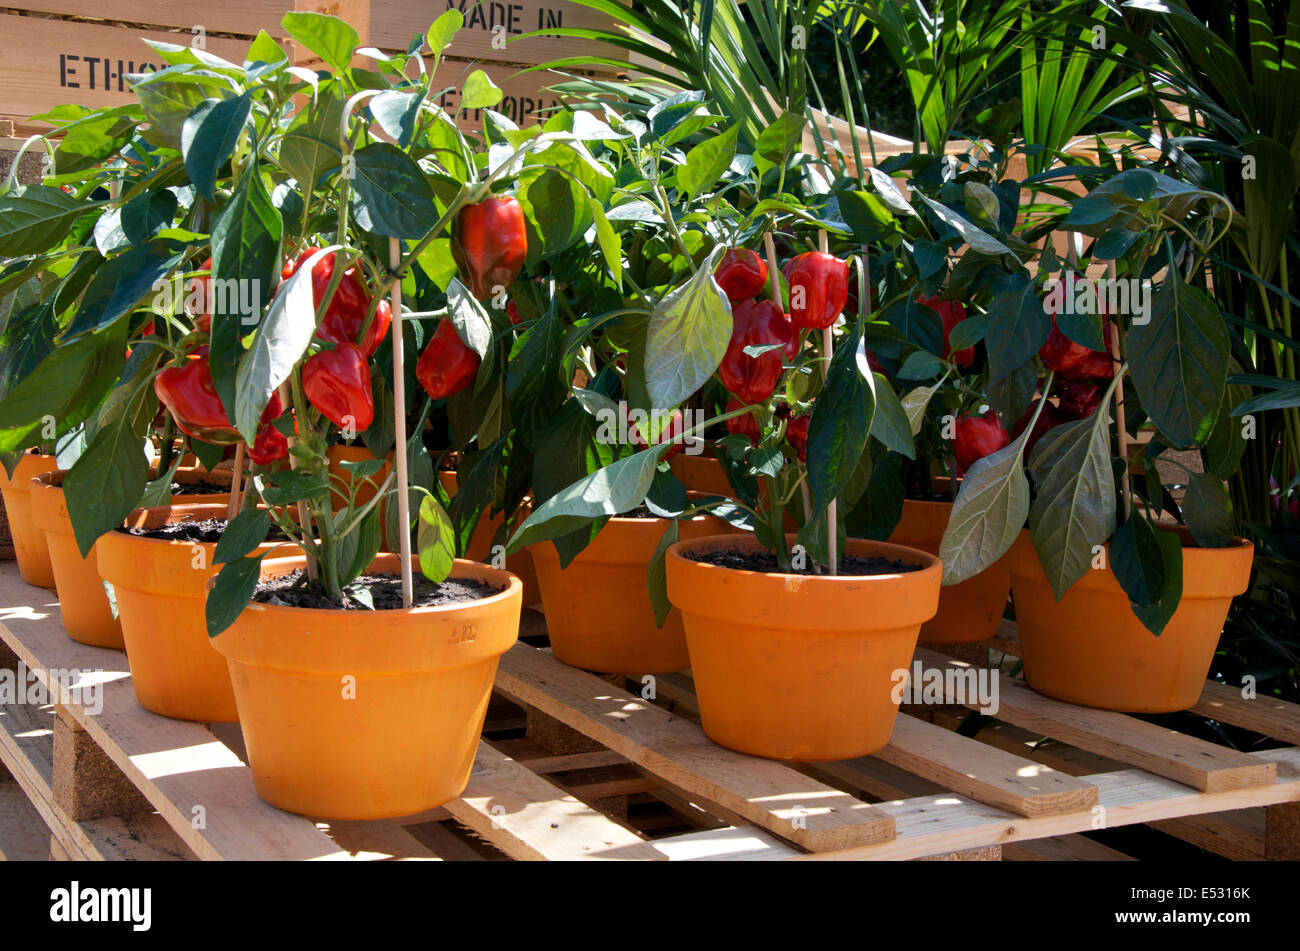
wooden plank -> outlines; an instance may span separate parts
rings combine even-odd
[[[1253,786],[1267,786],[1276,780],[1276,766],[1230,749],[1118,713],[1080,707],[1036,694],[1026,684],[1000,677],[998,718],[1092,751],[1115,758],[1205,792],[1219,792]],[[928,649],[918,649],[915,656],[929,669],[961,668],[942,655]],[[967,707],[978,710],[978,701],[972,698]],[[955,703],[969,698],[948,697]]]
[[[1096,787],[1046,766],[994,748],[908,715],[897,717],[890,743],[875,756],[886,762],[923,777],[953,791],[1024,816],[1039,816],[1089,809],[1099,801]]]
[[[644,767],[695,801],[714,803],[756,825],[814,851],[827,851],[861,843],[884,841],[893,836],[892,824],[874,807],[832,787],[813,780],[778,762],[746,756],[712,744],[698,727],[593,676],[567,666],[537,649],[518,643],[502,658],[497,677],[497,688],[521,703],[532,705]]]
[[[141,708],[136,702],[122,652],[89,647],[68,639],[56,614],[30,606],[45,596],[21,581],[13,564],[0,569],[0,618],[0,637],[34,672],[48,669],[103,671],[102,711],[95,716],[70,698],[63,705],[154,806],[187,846],[200,858],[295,859],[347,856],[308,820],[274,808],[257,797],[249,771],[238,757],[201,725],[157,716]],[[205,828],[195,828],[200,817]]]
[[[776,838],[750,826],[691,832],[655,840],[652,845],[672,861],[765,861],[782,860],[798,856],[802,853]]]
[[[353,858],[365,860],[442,860],[439,856],[403,826],[393,821],[359,821],[321,820],[316,823],[317,828],[328,836]]]
[[[1003,861],[1137,861],[1132,857],[1081,835],[1074,835],[1053,837],[1003,845],[1002,850]]]
[[[283,13],[293,5],[285,0],[222,0],[219,4],[206,0],[169,0],[164,4],[151,0],[19,0],[16,8],[25,11],[43,12],[61,17],[81,17],[126,23],[190,29],[199,25],[206,32],[222,32],[253,36],[261,29],[276,37],[286,36],[281,24]]]
[[[17,782],[0,782],[0,861],[42,861],[49,858],[51,831]]]
[[[173,33],[107,26],[81,22],[0,14],[0,113],[25,119],[64,103],[74,103],[93,108],[120,105],[137,101],[125,80],[128,73],[157,71],[165,65],[157,54],[143,42],[141,38],[187,46],[195,39],[189,32]],[[205,41],[207,52],[241,63],[249,45],[247,41],[208,36]]]
[[[480,742],[469,784],[460,798],[445,805],[452,816],[513,858],[529,860],[620,859],[660,860],[664,857],[633,832],[624,828],[484,742]]]
[[[486,861],[485,856],[478,851],[469,843],[455,833],[442,822],[426,822],[406,827],[408,832],[429,848],[444,861]]]
[[[1230,685],[1207,681],[1200,699],[1190,712],[1262,734],[1290,744],[1300,744],[1300,706],[1276,698],[1260,696],[1249,699],[1243,697],[1240,689]]]
[[[369,16],[369,43],[377,47],[406,49],[411,38],[424,34],[439,15],[451,8],[460,9],[465,22],[447,49],[447,54],[458,58],[534,65],[562,58],[591,55],[626,61],[628,53],[620,48],[584,38],[560,36],[516,38],[527,32],[560,28],[608,30],[613,28],[613,19],[605,14],[566,0],[488,0],[479,4],[473,0],[371,0]]]
[[[1255,861],[1265,859],[1265,808],[1256,808],[1232,811],[1212,815],[1183,817],[1149,823],[1153,828],[1223,857],[1236,861]]]
[[[1037,817],[1020,817],[951,793],[876,804],[896,819],[897,837],[888,842],[796,857],[796,860],[901,860],[1010,842],[1022,841],[1185,816],[1282,803],[1300,802],[1300,749],[1289,748],[1248,754],[1254,758],[1279,767],[1280,778],[1274,785],[1236,788],[1217,792],[1200,793],[1178,782],[1134,769],[1085,777],[1101,791],[1099,805],[1090,811]]]

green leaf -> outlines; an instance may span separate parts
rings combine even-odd
[[[445,510],[433,495],[425,495],[421,502],[418,516],[417,545],[421,570],[427,579],[441,583],[449,576],[454,565],[455,553],[455,534],[453,525]]]
[[[371,233],[384,236],[419,240],[432,230],[439,218],[436,197],[423,172],[410,156],[391,144],[379,142],[369,145],[355,153],[355,188],[357,210],[356,219],[360,226]]]
[[[1221,479],[1227,480],[1237,471],[1247,446],[1247,442],[1242,435],[1242,421],[1231,413],[1232,408],[1249,397],[1249,388],[1230,384],[1225,389],[1224,397],[1215,426],[1206,444],[1206,469]]]
[[[463,85],[460,105],[463,110],[470,111],[493,107],[502,101],[504,93],[482,69],[476,69],[469,74]]]
[[[994,296],[988,308],[989,320],[985,333],[986,347],[989,358],[991,382],[997,382],[1005,379],[1033,358],[1050,334],[1051,321],[1026,272],[1022,271],[1012,278],[1011,285]]]
[[[832,356],[826,382],[814,406],[807,437],[807,467],[815,514],[824,511],[849,482],[860,457],[866,448],[876,410],[874,380],[869,369],[864,373],[859,366],[862,326],[858,323],[848,338]]]
[[[871,434],[889,449],[900,453],[908,458],[915,458],[915,448],[910,417],[894,391],[887,378],[881,373],[874,373],[875,387],[876,409],[871,425]]]
[[[707,139],[687,152],[685,163],[676,170],[677,186],[688,195],[696,196],[710,191],[729,167],[735,155],[740,126],[735,124],[727,130]]]
[[[672,519],[668,524],[650,560],[647,570],[647,587],[652,607],[654,611],[656,626],[662,628],[672,606],[668,598],[666,576],[666,550],[679,540],[680,536],[677,519]]]
[[[801,144],[806,117],[789,112],[783,112],[777,120],[768,125],[759,135],[755,144],[754,157],[761,171],[765,164],[772,167],[782,167],[792,154],[798,150]]]
[[[285,52],[275,40],[264,30],[259,30],[250,47],[245,57],[245,63],[276,63],[287,59]]]
[[[1231,545],[1235,535],[1235,527],[1230,496],[1222,481],[1213,474],[1201,472],[1190,475],[1182,504],[1182,513],[1187,525],[1198,545],[1205,548],[1223,548]]]
[[[922,192],[915,192],[926,204],[938,219],[955,230],[974,252],[995,256],[1008,255],[1019,261],[1015,254],[1005,245],[945,206],[931,199]]]
[[[367,570],[382,547],[383,537],[382,506],[376,504],[362,519],[359,525],[344,538],[352,543],[353,553],[348,564],[341,566],[340,581],[345,584],[350,582]]]
[[[1182,551],[1178,536],[1172,532],[1156,530],[1144,517],[1135,513],[1116,530],[1109,548],[1112,572],[1130,599],[1132,609],[1141,622],[1155,635],[1159,636],[1176,610],[1182,594]]]
[[[536,507],[508,543],[507,552],[514,553],[531,544],[564,535],[583,527],[600,516],[610,516],[631,510],[643,502],[652,484],[660,456],[670,444],[661,444],[620,459],[582,478]]]
[[[1029,429],[1006,447],[976,461],[965,474],[954,502],[948,525],[941,540],[939,555],[943,564],[943,585],[953,585],[969,579],[990,567],[1008,551],[1023,528],[1030,511],[1030,493],[1022,462],[1022,457]]]
[[[272,395],[288,377],[309,346],[316,327],[311,271],[323,254],[337,250],[339,246],[331,246],[314,254],[280,286],[248,350],[240,360],[237,372],[234,424],[247,443],[254,443],[262,414]]]
[[[215,187],[218,173],[232,153],[251,113],[251,91],[234,98],[225,100],[205,99],[185,119],[182,127],[180,144],[186,171],[191,182],[204,198],[215,201]]]
[[[659,410],[674,407],[699,390],[718,368],[730,342],[732,331],[731,305],[714,278],[713,265],[719,251],[715,250],[696,271],[687,283],[666,295],[656,307],[648,322],[645,351],[646,383],[653,406]]]
[[[839,194],[839,208],[845,222],[852,230],[856,239],[863,242],[874,242],[883,240],[896,232],[898,228],[895,216],[883,200],[873,193],[858,191],[847,191]]]
[[[925,418],[925,414],[931,399],[943,381],[929,386],[919,386],[913,389],[903,396],[900,402],[909,422],[910,430],[913,436],[919,433]]]
[[[44,252],[66,238],[69,230],[78,218],[97,207],[96,203],[88,203],[55,187],[29,185],[19,194],[0,195],[0,257],[13,257]]]
[[[314,474],[306,469],[292,470],[285,469],[258,479],[265,480],[261,488],[261,494],[265,504],[273,506],[285,506],[301,501],[315,501],[323,499],[329,494],[330,488],[326,474]]]
[[[280,22],[290,37],[321,57],[324,62],[339,72],[347,70],[360,41],[358,34],[348,23],[336,17],[312,12],[287,12]]]
[[[170,190],[145,191],[129,201],[121,208],[120,225],[125,236],[131,243],[141,243],[147,241],[172,224],[178,209],[178,202],[176,197]]]
[[[208,594],[205,606],[205,618],[208,637],[215,637],[231,626],[249,603],[259,583],[263,555],[252,557],[234,559],[221,570]]]
[[[872,463],[868,485],[850,511],[845,520],[846,530],[852,537],[885,540],[891,535],[901,518],[905,491],[901,475],[902,457],[892,453],[884,453]]]
[[[1096,546],[1104,544],[1116,527],[1115,488],[1107,433],[1108,403],[1103,403],[1090,417],[1053,428],[1040,439],[1030,460],[1038,491],[1029,514],[1031,536],[1057,600],[1090,568]]]
[[[133,426],[135,412],[124,412],[112,425],[99,431],[85,452],[69,470],[64,482],[64,493],[75,538],[82,556],[87,558],[96,539],[118,526],[138,504],[148,479],[149,467],[144,451],[144,438]]]
[[[157,287],[184,259],[185,245],[166,239],[154,239],[145,243],[136,245],[117,257],[107,261],[98,268],[86,289],[79,309],[59,345],[98,331],[113,324],[132,311],[145,297],[157,292]]]
[[[1131,326],[1126,347],[1132,381],[1145,411],[1171,445],[1179,449],[1204,445],[1214,426],[1223,396],[1231,353],[1229,335],[1214,300],[1200,289],[1184,283],[1175,268],[1154,294],[1149,322]]]
[[[148,141],[180,152],[184,121],[200,103],[209,98],[222,99],[232,98],[234,94],[229,85],[212,75],[196,73],[175,73],[164,71],[147,75],[145,79],[134,84],[132,88],[149,122],[145,135]]]
[[[426,34],[426,41],[431,50],[431,56],[433,64],[429,71],[431,75],[435,70],[443,52],[464,24],[464,18],[460,10],[451,7],[439,16],[432,24]]]
[[[258,509],[249,509],[239,513],[228,522],[213,554],[213,564],[223,564],[245,556],[254,550],[265,541],[269,533],[271,522],[266,512]]]
[[[493,336],[490,319],[481,302],[475,299],[469,289],[458,279],[452,279],[447,291],[448,317],[453,323],[458,335],[463,343],[482,358],[487,356],[491,349]]]
[[[590,209],[594,221],[598,245],[616,284],[622,285],[622,248],[620,236],[610,224],[599,201],[589,196]]]

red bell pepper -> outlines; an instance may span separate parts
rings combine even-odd
[[[974,361],[974,346],[953,353],[950,346],[950,336],[953,329],[968,317],[963,304],[959,301],[941,300],[937,297],[929,298],[919,297],[917,302],[937,312],[941,319],[944,332],[944,339],[942,359],[950,359],[957,367],[969,367]]]
[[[757,419],[753,413],[746,413],[726,420],[725,425],[729,432],[749,437],[751,444],[756,444],[762,436]],[[749,405],[732,396],[724,411],[729,413]]]
[[[1061,376],[1067,380],[1105,380],[1113,377],[1115,368],[1109,349],[1112,345],[1113,329],[1111,322],[1104,322],[1104,339],[1108,350],[1100,351],[1090,351],[1077,363],[1062,372]]]
[[[519,201],[512,197],[490,197],[476,204],[467,206],[458,213],[450,249],[463,279],[468,281],[473,296],[479,300],[487,300],[507,287],[514,281],[526,260],[527,248],[525,216]]]
[[[331,343],[357,343],[368,358],[372,356],[388,332],[391,321],[391,309],[387,300],[380,298],[364,340],[358,343],[357,337],[369,311],[370,296],[357,267],[353,265],[345,270],[333,297],[317,328],[316,336]],[[323,256],[313,267],[311,277],[314,300],[318,304],[323,300],[332,278],[336,255],[332,252]],[[286,261],[281,273],[282,279],[286,280],[320,249],[310,246],[300,253],[297,258]]]
[[[357,432],[368,430],[373,420],[373,402],[367,357],[357,345],[350,343],[341,343],[331,350],[318,352],[309,357],[303,364],[302,375],[303,392],[310,403],[339,428],[349,426]]]
[[[206,442],[220,444],[240,442],[240,436],[230,421],[218,395],[212,378],[206,346],[199,351],[187,355],[181,365],[164,369],[154,377],[154,387],[157,397],[172,415],[180,429],[190,436]]]
[[[1093,415],[1100,403],[1102,392],[1099,383],[1086,380],[1076,380],[1062,379],[1058,384],[1060,410],[1066,419],[1081,419]]]
[[[508,319],[511,325],[518,325],[522,323],[523,319],[513,301],[509,301],[506,307],[506,311]]]
[[[418,381],[432,399],[442,399],[464,390],[474,382],[481,362],[480,356],[463,343],[450,319],[442,319],[417,364],[416,373]]]
[[[799,461],[806,462],[807,439],[811,413],[790,418],[787,424],[785,434],[786,440],[795,451]]]
[[[1086,347],[1071,340],[1061,332],[1053,314],[1051,332],[1039,351],[1039,355],[1046,367],[1058,373],[1065,371],[1075,366],[1085,358],[1091,351]]]
[[[832,255],[820,252],[805,252],[788,261],[783,268],[790,290],[790,317],[796,328],[823,329],[830,327],[843,312],[848,299],[849,269],[848,264]]]
[[[1051,429],[1070,420],[1050,402],[1045,404],[1026,443],[1024,458],[1027,460],[1038,440]],[[1040,400],[1036,398],[1028,409],[1015,423],[1011,435],[1012,440],[1018,437],[1022,434],[1036,410]]]
[[[754,251],[742,248],[733,248],[725,252],[714,276],[716,281],[733,304],[754,298],[763,290],[767,280],[767,267],[762,258]]]
[[[1009,444],[1010,436],[1003,427],[996,413],[991,409],[982,416],[974,415],[959,418],[956,422],[953,443],[953,450],[960,468],[965,471],[978,460],[987,456]]]
[[[247,455],[251,462],[258,465],[267,465],[284,458],[288,455],[288,438],[271,423],[284,412],[279,392],[273,394],[259,420],[261,425],[253,444],[247,448]]]
[[[717,371],[725,387],[746,404],[765,402],[772,395],[784,369],[783,357],[793,357],[792,347],[797,347],[797,332],[779,306],[770,300],[742,302],[734,306],[732,338]],[[767,351],[755,357],[744,354],[745,346],[779,345],[779,349]]]

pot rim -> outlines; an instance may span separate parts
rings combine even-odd
[[[729,572],[737,576],[778,580],[797,579],[804,586],[810,582],[834,583],[886,581],[924,577],[928,573],[942,571],[942,564],[939,558],[920,549],[889,542],[866,539],[848,538],[847,542],[857,542],[899,553],[893,557],[899,558],[904,553],[922,562],[918,571],[863,575],[814,575],[785,572],[766,572],[726,567],[686,558],[682,551],[688,546],[742,545],[767,551],[753,535],[731,535],[707,536],[680,540],[667,548],[666,558],[705,569]],[[798,538],[793,534],[786,534],[787,542]]]
[[[503,590],[487,597],[452,604],[381,610],[372,613],[384,617],[432,616],[449,615],[469,608],[490,607],[506,600],[518,591],[522,598],[522,580],[506,569],[498,569],[484,563],[457,558],[453,563],[453,573],[449,578],[455,578],[455,566],[473,566],[509,578],[508,582]],[[250,601],[243,610],[286,612],[291,616],[310,616],[350,614],[354,613],[364,617],[364,612],[351,612],[330,608],[307,608],[284,605],[275,605]],[[306,554],[262,560],[259,582],[269,567],[291,565],[299,568],[307,563]],[[208,581],[206,590],[210,591],[216,579],[215,573]],[[379,552],[376,556],[390,555],[395,559],[401,559],[397,553]],[[412,553],[413,567],[418,572],[418,556]]]
[[[126,527],[129,522],[143,513],[159,511],[172,511],[180,509],[210,508],[220,510],[216,517],[224,517],[228,509],[225,502],[191,502],[169,505],[134,508],[121,523],[108,531],[103,537],[114,537],[128,539],[134,543],[143,543],[190,548],[199,545],[213,550],[218,543],[175,539],[154,538],[118,530]],[[258,549],[270,546],[268,550],[273,550],[278,547],[298,547],[293,541],[277,542],[265,541],[259,545]]]

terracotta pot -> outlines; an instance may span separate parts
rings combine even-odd
[[[920,641],[924,643],[963,643],[983,640],[995,634],[1003,618],[1011,583],[1010,575],[1000,564],[996,564],[961,584],[942,587],[937,615],[922,626]],[[924,501],[908,499],[903,502],[902,517],[887,541],[938,555],[943,534],[948,524],[953,505],[951,501]],[[946,491],[948,479],[935,479],[938,491]]]
[[[33,477],[57,469],[55,456],[25,452],[16,464],[12,480],[0,466],[0,485],[20,575],[29,584],[54,590],[55,580],[44,531],[37,527],[32,519],[30,497],[30,481]]]
[[[668,597],[682,614],[704,732],[717,744],[745,753],[777,759],[808,761],[836,760],[872,754],[888,743],[898,710],[898,674],[910,667],[921,625],[936,613],[940,588],[941,562],[929,553],[881,542],[850,539],[845,547],[854,556],[878,555],[923,566],[919,571],[873,576],[809,576],[728,569],[689,559],[685,553],[735,547],[755,552],[762,548],[752,536],[725,536],[681,541],[667,550]]]
[[[690,455],[683,452],[673,456],[669,463],[672,473],[690,490],[727,497],[733,497],[733,491],[722,466],[718,459],[710,455]]]
[[[671,609],[662,628],[657,626],[647,587],[647,569],[667,526],[667,518],[610,518],[597,536],[563,571],[554,545],[549,541],[529,547],[537,572],[551,646],[557,660],[587,670],[636,676],[680,671],[690,665],[680,612]],[[740,532],[716,517],[703,515],[678,524],[682,539],[722,535],[734,537]]]
[[[357,613],[251,603],[231,627],[213,640],[214,647],[227,657],[255,788],[266,802],[293,812],[329,819],[373,819],[406,815],[434,808],[459,795],[468,782],[499,658],[517,639],[523,589],[517,577],[480,563],[457,560],[452,576],[483,579],[505,588],[499,594],[459,605]],[[304,557],[264,561],[263,579],[303,567]],[[380,554],[369,570],[397,573],[398,556]]]
[[[465,555],[467,559],[491,564],[492,559],[492,542],[498,529],[504,522],[504,512],[493,516],[484,511],[472,534]],[[522,551],[505,558],[505,569],[519,577],[523,587],[523,603],[528,606],[541,600],[541,596],[531,553]],[[456,471],[440,470],[438,476],[440,483],[449,496],[454,496],[458,490],[458,477]],[[524,500],[515,527],[528,515],[530,508],[529,500]]]
[[[1160,637],[1155,636],[1133,615],[1128,598],[1110,568],[1089,570],[1057,603],[1028,532],[1023,532],[1002,561],[1010,572],[1026,681],[1038,693],[1077,704],[1129,713],[1162,713],[1184,710],[1194,705],[1201,695],[1232,598],[1248,589],[1254,545],[1240,538],[1223,550],[1191,547],[1184,531],[1182,600]]]
[[[227,504],[233,475],[231,469],[207,471],[200,468],[180,466],[173,475],[173,482],[182,485],[181,492],[172,494],[171,505]],[[190,491],[188,487],[212,484],[223,486],[219,491]],[[150,474],[152,479],[157,477],[156,471]]]
[[[341,466],[342,462],[358,462],[377,458],[361,443],[353,445],[334,444],[327,449],[328,471],[331,477],[337,477],[347,481],[350,477],[349,472]],[[390,451],[386,457],[386,464],[374,475],[365,480],[371,484],[362,484],[357,491],[357,504],[364,504],[372,499],[389,474],[394,454]],[[346,500],[340,492],[331,488],[331,498],[333,507],[336,511],[345,504]]]
[[[238,718],[226,660],[214,650],[206,631],[205,606],[209,579],[221,569],[211,561],[216,544],[156,539],[114,531],[97,540],[99,574],[114,586],[135,692],[140,706],[166,717],[204,722],[230,722]],[[154,507],[134,511],[127,519],[127,527],[154,528],[188,519],[226,518],[225,503]],[[267,542],[258,551],[270,551],[280,546]]]
[[[30,502],[33,521],[45,534],[65,631],[75,641],[97,647],[121,649],[125,647],[119,621],[115,617],[97,568],[96,553],[98,542],[92,547],[89,556],[83,558],[75,538],[66,506],[62,483],[66,473],[62,471],[46,472],[31,480]]]

